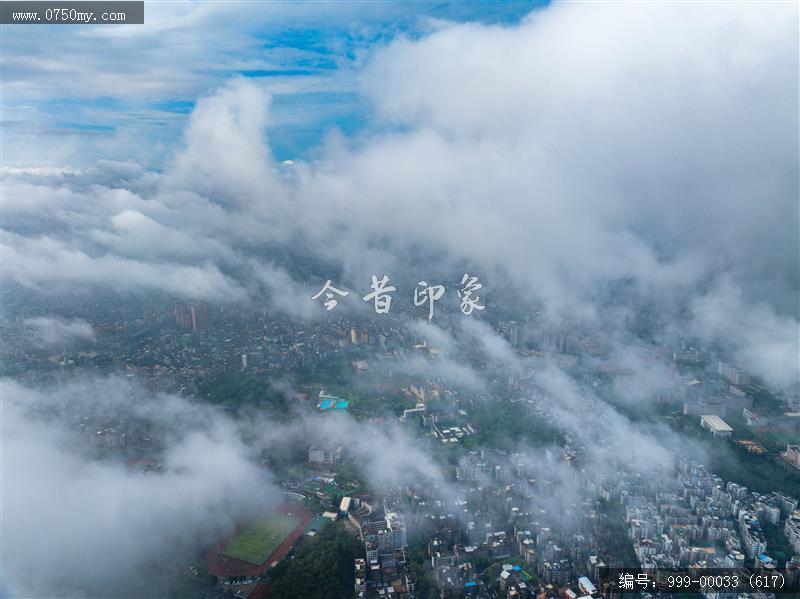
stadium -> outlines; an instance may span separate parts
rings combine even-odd
[[[312,518],[312,513],[298,503],[284,503],[279,509],[262,515],[248,522],[231,535],[220,539],[207,553],[206,561],[207,569],[216,576],[222,584],[249,584],[253,582],[271,567],[275,566],[288,552],[304,532]]]

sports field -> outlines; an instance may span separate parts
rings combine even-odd
[[[237,534],[222,550],[222,555],[258,565],[262,564],[269,556],[301,521],[298,516],[277,513],[257,518]]]
[[[800,444],[800,432],[790,431],[766,431],[759,435],[759,440],[763,443],[769,445],[775,445],[778,449],[783,450],[785,449],[786,445]]]

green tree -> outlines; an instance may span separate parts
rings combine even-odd
[[[300,597],[311,599],[335,599],[352,596],[355,576],[354,571],[354,560],[363,555],[363,547],[356,537],[350,533],[339,523],[327,523],[313,538],[305,538],[297,549],[293,559],[286,559],[279,564],[272,573],[271,597],[293,599]]]

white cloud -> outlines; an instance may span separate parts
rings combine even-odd
[[[95,335],[93,327],[83,319],[64,319],[56,317],[35,317],[24,319],[22,325],[29,329],[35,344],[45,347],[62,345],[79,340],[92,339]]]
[[[97,596],[108,593],[107,585],[129,584],[118,591],[123,595],[151,594],[169,560],[190,560],[198,545],[209,544],[255,510],[269,510],[280,501],[278,491],[271,485],[268,474],[254,465],[251,452],[236,434],[235,424],[215,410],[173,397],[156,397],[121,380],[110,379],[96,383],[74,380],[57,389],[34,390],[5,378],[2,382],[3,405],[2,436],[3,501],[2,508],[4,550],[2,556],[3,583],[11,596],[60,596],[66,592]],[[80,432],[63,424],[83,417],[112,412],[127,404],[155,430],[168,430],[162,471],[142,472],[116,460],[91,458],[86,449],[93,431]],[[60,414],[57,420],[44,419],[41,414]],[[141,578],[141,572],[150,570],[150,577]]]
[[[259,84],[240,78],[200,98],[186,128],[185,142],[161,174],[133,170],[109,179],[109,169],[68,179],[30,172],[10,175],[4,265],[8,278],[42,290],[50,283],[157,289],[191,296],[237,300],[278,287],[304,288],[278,265],[273,253],[293,249],[344,269],[344,283],[363,286],[371,273],[388,272],[393,281],[460,271],[463,265],[511,284],[522,307],[540,301],[549,317],[597,318],[596,293],[623,280],[672,318],[702,294],[705,281],[724,275],[741,296],[741,310],[764,311],[770,317],[746,320],[758,342],[750,349],[750,361],[777,364],[783,381],[798,377],[796,367],[768,356],[794,347],[775,337],[785,327],[768,325],[773,317],[795,327],[798,317],[797,95],[796,6],[789,4],[609,4],[564,3],[541,10],[514,26],[440,23],[421,39],[392,41],[376,51],[357,74],[363,90],[390,131],[352,139],[333,134],[310,161],[282,168],[273,162],[265,137],[270,97]],[[727,341],[741,348],[747,338],[730,336]]]

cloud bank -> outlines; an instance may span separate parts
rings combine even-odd
[[[236,433],[235,423],[216,410],[172,396],[155,395],[121,379],[88,380],[77,378],[58,388],[32,389],[9,379],[2,379],[3,416],[2,420],[3,524],[2,584],[9,596],[60,596],[65,591],[83,596],[141,596],[154,593],[170,563],[189,563],[198,547],[209,546],[240,519],[278,503],[281,499],[267,472],[255,466],[252,451]],[[157,456],[163,467],[155,471],[144,471],[121,460],[94,455],[88,438],[98,433],[80,425],[111,421],[124,412],[130,422],[136,420],[161,450]]]
[[[102,164],[83,170],[16,169],[7,173],[2,262],[6,279],[41,293],[77,287],[151,290],[192,298],[235,303],[271,296],[280,309],[311,317],[299,294],[327,278],[308,282],[285,259],[286,253],[324,265],[352,286],[365,286],[369,274],[385,272],[402,279],[456,277],[466,264],[510,289],[522,306],[542,306],[550,318],[598,318],[598,291],[624,285],[638,302],[653,303],[676,331],[697,333],[706,342],[723,342],[757,372],[783,385],[797,382],[797,365],[782,357],[798,349],[797,7],[792,5],[592,5],[566,2],[535,12],[515,26],[439,23],[419,38],[397,38],[374,50],[356,74],[357,84],[376,112],[375,130],[351,139],[333,132],[311,160],[282,166],[272,158],[264,131],[269,119],[270,96],[261,83],[239,78],[199,98],[184,133],[184,143],[158,173],[130,164]],[[720,322],[739,322],[748,314],[737,333],[722,335]]]

